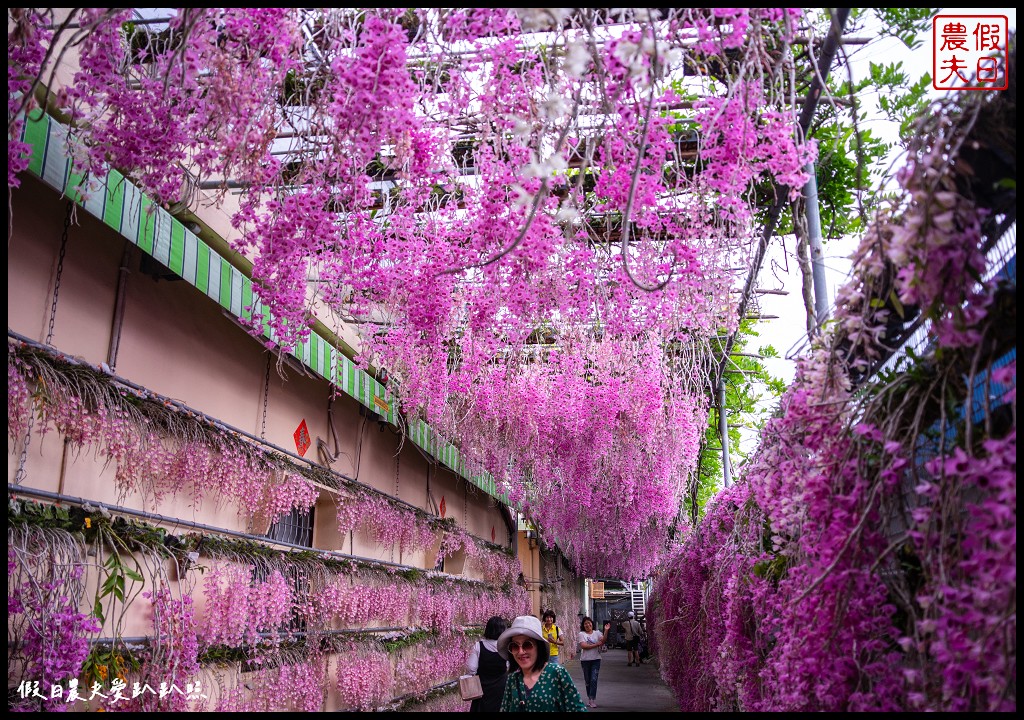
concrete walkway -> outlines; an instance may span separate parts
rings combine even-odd
[[[590,712],[680,712],[678,705],[669,689],[661,679],[655,658],[649,658],[641,666],[627,666],[627,655],[625,649],[609,649],[602,657],[598,681],[597,702],[598,707]],[[586,703],[586,689],[579,660],[575,659],[565,664],[572,676],[581,695]]]

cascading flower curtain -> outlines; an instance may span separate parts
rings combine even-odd
[[[361,329],[362,361],[386,368],[406,414],[429,421],[487,471],[587,573],[642,576],[659,560],[694,465],[708,410],[705,362],[713,334],[736,327],[732,270],[748,260],[755,231],[755,190],[766,182],[797,189],[816,150],[796,133],[793,43],[802,12],[791,9],[291,9],[171,9],[164,18],[125,9],[37,10],[9,14],[9,126],[34,108],[36,80],[50,84],[56,109],[70,119],[77,173],[97,179],[112,165],[166,207],[193,202],[198,186],[239,192],[232,243],[254,261],[253,332],[287,349],[306,336],[312,307],[329,319],[354,321]],[[62,86],[48,72],[64,48],[77,58],[78,71]],[[16,184],[26,148],[9,141],[9,186]]]

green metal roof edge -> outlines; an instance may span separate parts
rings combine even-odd
[[[83,193],[83,177],[71,172],[67,127],[46,113],[30,113],[22,129],[22,140],[30,145],[29,171],[62,194],[72,200],[237,317],[250,319],[254,311],[264,310],[250,278],[244,272],[162,207],[156,204],[117,170],[111,168],[93,192]],[[359,367],[332,342],[313,329],[308,339],[291,352],[296,359],[394,426],[399,428],[396,400],[380,382]],[[410,424],[407,434],[414,443],[451,470],[492,497],[509,504],[489,473],[470,474],[459,450],[423,421],[418,420]],[[276,335],[264,321],[264,336],[273,341]],[[222,247],[229,248],[227,241],[218,236]]]

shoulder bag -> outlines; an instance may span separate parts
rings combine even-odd
[[[479,676],[477,675],[463,675],[459,677],[459,688],[461,699],[465,701],[469,701],[482,698],[483,692]]]

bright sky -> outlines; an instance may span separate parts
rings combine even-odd
[[[772,243],[760,276],[760,287],[787,290],[789,295],[760,295],[760,312],[765,315],[777,315],[780,319],[764,321],[758,325],[761,335],[752,345],[772,345],[783,357],[776,360],[767,359],[764,363],[770,373],[783,379],[788,383],[793,380],[794,364],[791,358],[799,356],[806,346],[806,317],[800,292],[801,278],[795,258],[792,238],[788,238],[785,250],[777,237]],[[901,60],[909,77],[915,80],[925,73],[932,74],[933,42],[930,32],[921,47],[911,51],[897,39],[889,37],[879,38],[855,55],[852,63],[855,81],[867,75],[869,61],[890,62]],[[849,256],[858,245],[855,237],[825,242],[824,251],[827,273],[826,279],[830,306],[837,290],[846,282],[850,268]],[[1010,31],[1016,30],[1016,10],[1012,8],[943,8],[938,15],[1007,15]],[[888,139],[897,137],[895,125],[882,117],[868,119],[863,126]],[[744,448],[752,449],[756,444],[756,436],[751,432],[744,440]],[[938,98],[943,93],[933,89],[933,97]]]
[[[762,287],[783,288],[790,292],[787,296],[761,295],[761,313],[768,315],[778,315],[780,319],[767,321],[761,324],[762,335],[756,342],[773,345],[782,355],[799,354],[805,332],[805,315],[800,294],[800,277],[790,237],[785,254],[778,239],[774,240],[760,277]],[[888,37],[878,39],[854,57],[853,68],[855,80],[866,75],[869,61],[882,62],[901,60],[909,76],[915,79],[926,73],[932,73],[932,38],[929,33],[921,47],[911,50],[894,38]],[[851,237],[827,242],[824,247],[830,303],[836,291],[846,280],[850,265],[848,257],[856,247],[856,240]],[[1010,30],[1016,29],[1016,10],[1012,8],[944,8],[939,15],[1007,15]],[[867,120],[865,126],[884,137],[895,138],[895,125],[882,117]],[[790,382],[793,374],[793,362],[784,360],[765,361],[770,372]],[[933,89],[933,97],[939,97],[942,93]]]

